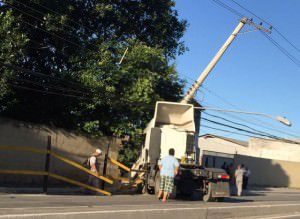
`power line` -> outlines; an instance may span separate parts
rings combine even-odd
[[[259,136],[271,138],[276,140],[280,140],[287,143],[300,144],[300,142],[298,142],[283,138],[280,138],[280,137],[269,134],[268,135],[257,132],[255,132],[247,130],[237,127],[226,124],[212,120],[205,118],[201,117],[203,118],[200,118],[208,122],[219,125],[223,126],[240,131],[256,135],[261,135]]]
[[[251,118],[254,120],[260,123],[259,125],[255,121],[255,123],[250,121],[246,119],[244,119],[238,116],[235,116],[225,112],[217,112],[225,115],[227,115],[231,117],[250,124],[261,127],[268,130],[277,132],[283,134],[298,138],[299,136],[283,131],[276,129],[274,125],[271,124],[255,118]],[[213,95],[226,104],[232,106],[233,108],[243,110],[239,107],[238,107],[227,100],[226,99],[215,92],[209,89],[205,86],[202,83],[201,88],[202,88]],[[189,80],[194,82],[196,80],[190,77],[185,74],[182,74]],[[208,104],[215,107],[220,108],[212,104]],[[266,126],[262,125],[260,124],[266,124],[264,125]],[[270,126],[274,128],[272,128],[268,127]],[[189,84],[193,85],[190,83],[189,83]]]
[[[235,122],[227,119],[223,117],[211,114],[204,111],[202,112],[207,115],[215,118],[222,119],[224,121],[229,122],[236,125],[242,126],[249,129],[253,131],[257,131],[264,134],[270,134],[263,131],[258,130],[251,127],[250,126]]]
[[[272,136],[274,135],[260,133],[259,131],[254,131],[256,132],[247,130],[237,127],[233,126],[223,123],[212,120],[202,117],[201,119],[202,119],[210,123],[211,123],[223,126],[234,129],[240,131],[252,134],[259,135],[265,137],[273,138],[277,136]]]
[[[240,18],[244,17],[244,15],[239,12],[226,4],[218,0],[211,0],[221,7],[225,8],[227,10]]]
[[[86,95],[86,94],[76,90],[68,89],[62,87],[50,85],[45,84],[41,84],[41,83],[25,79],[19,78],[15,78],[12,80],[13,79],[8,79],[8,82],[14,81],[18,82],[22,82],[22,83],[35,85],[43,88],[47,88],[48,90],[48,88],[60,91],[76,93],[79,95],[79,94]]]
[[[86,87],[85,88],[82,84],[73,82],[73,81],[61,79],[53,76],[52,75],[48,75],[34,71],[30,70],[20,67],[12,65],[8,63],[6,63],[0,60],[0,63],[4,66],[11,69],[18,71],[24,72],[29,74],[32,75],[40,77],[49,78],[47,79],[52,79],[58,82],[62,82],[69,86],[76,86],[77,91],[79,88],[84,90],[81,91],[83,92],[88,92],[91,90]]]
[[[300,61],[284,48],[277,42],[265,33],[262,33],[264,32],[260,30],[261,33],[271,41],[274,45],[276,47],[285,55],[295,64],[299,67],[300,67]],[[211,0],[217,4],[222,7],[241,18],[242,17],[244,17],[244,15],[239,12],[228,5],[218,0]],[[287,39],[287,38],[276,29],[275,29],[277,33],[278,33],[298,51],[300,51],[297,47],[288,40]],[[254,16],[268,24],[269,24],[271,28],[273,26],[268,22],[259,17],[249,10],[243,7],[244,10],[246,10]],[[239,5],[241,7],[242,7],[241,5],[232,0],[230,1],[232,1]]]
[[[58,38],[64,40],[64,41],[79,47],[81,48],[85,48],[83,47],[79,44],[64,38],[64,37],[61,36],[55,33],[49,32],[51,31],[45,30],[45,29],[32,24],[23,20],[22,22],[25,23],[30,26],[41,30],[44,32],[45,32]],[[45,22],[43,20],[32,15],[28,13],[23,11],[11,4],[6,2],[6,4],[7,4],[12,8],[18,11],[23,14],[27,14],[26,15],[31,17],[39,21]]]
[[[295,64],[299,67],[300,67],[300,61],[295,57],[291,54],[277,42],[270,36],[265,33],[260,31],[263,35],[264,36],[277,48],[286,56]]]
[[[222,114],[250,124],[260,127],[261,127],[270,131],[274,131],[278,133],[289,135],[289,136],[299,138],[299,136],[280,130],[276,129],[276,127],[275,126],[271,124],[255,118],[251,118],[254,120],[260,123],[261,124],[255,123],[257,122],[252,122],[246,119],[242,118],[238,116],[235,116],[225,112],[217,112]],[[205,86],[202,83],[201,88],[202,88],[213,95],[226,104],[232,106],[233,108],[243,110],[239,107],[238,107],[227,100],[226,99],[215,92],[209,89]],[[183,74],[186,78],[187,79],[193,82],[195,82],[195,79],[194,79],[189,76],[185,74]],[[188,82],[186,82],[190,85],[194,85],[192,83]],[[210,104],[211,105],[219,108],[221,108],[214,105]],[[268,127],[270,126],[274,128],[272,128]],[[266,125],[261,125],[264,124]]]
[[[291,134],[290,132],[286,132],[281,130],[278,130],[273,124],[266,122],[263,121],[259,119],[251,117],[251,120],[253,120],[253,122],[247,119],[245,119],[236,115],[233,115],[229,113],[225,112],[218,112],[224,115],[226,115],[232,118],[234,118],[240,121],[241,121],[257,126],[261,127],[270,131],[274,131],[278,133],[289,135],[289,136],[298,138],[299,136],[294,135],[296,134]],[[200,87],[206,90],[206,91],[210,93],[216,97],[221,101],[226,104],[236,109],[243,110],[241,107],[239,107],[222,97],[220,95],[213,91],[207,88],[207,87],[203,85]],[[221,108],[212,104],[208,104],[215,107],[219,108]],[[262,125],[263,124],[265,125]],[[271,128],[272,127],[274,128]]]
[[[39,13],[39,14],[44,16],[44,13],[38,10],[23,3],[17,0],[13,0],[16,2],[19,4],[20,4],[27,8],[31,9],[31,10],[36,12]],[[79,30],[74,27],[64,23],[62,23],[63,26],[71,28],[73,30],[77,31]],[[43,22],[45,21],[41,19],[40,19],[35,16],[25,12],[22,13],[24,13],[31,17],[32,17]],[[89,38],[90,36],[85,33],[82,33]],[[7,2],[5,3],[11,5],[13,5]],[[77,37],[76,35],[71,34],[72,36],[76,36]],[[64,15],[59,15],[62,16]]]
[[[56,95],[60,96],[73,97],[83,99],[89,99],[89,98],[68,94],[59,93],[51,91],[45,91],[37,89],[27,87],[18,85],[12,83],[8,83],[12,86],[18,89],[27,90],[36,92],[45,94]]]
[[[40,4],[36,2],[32,2],[35,4],[53,13],[57,15],[62,16],[61,14],[44,5]],[[96,32],[98,32],[88,27],[83,25],[84,24],[81,24],[73,19],[68,19],[75,24],[80,25],[78,26],[83,27],[87,29],[92,33]]]
[[[243,136],[256,138],[258,136],[253,135],[249,135],[236,132],[223,129],[213,127],[205,125],[199,125],[202,127],[210,129],[224,132],[234,134]]]
[[[241,5],[241,4],[234,0],[229,0],[231,1],[235,4],[249,13],[260,20],[271,26],[273,30],[274,30],[289,44],[296,50],[299,52],[300,52],[300,49],[293,43],[284,36],[280,31],[267,21],[262,18],[254,13],[254,12],[251,11],[245,7]]]
[[[248,123],[267,130],[272,131],[279,133],[288,135],[292,137],[296,137],[299,138],[299,137],[293,134],[283,131],[263,125],[260,124],[265,122],[262,121],[254,118],[251,119],[258,121],[256,122],[253,121],[253,122],[236,115],[233,115],[227,112],[217,112],[223,115],[227,116],[240,121]],[[218,106],[210,104],[212,106],[220,108]],[[271,123],[270,126],[275,127]],[[268,124],[267,122],[266,124]]]
[[[62,87],[43,85],[45,84],[35,84],[37,85],[44,88],[45,89],[57,89],[54,91],[42,90],[18,85],[9,81],[7,82],[17,88],[34,91],[47,94],[60,95],[64,96],[75,97],[83,99],[87,99],[91,100],[93,99],[90,95],[94,94],[88,89],[90,88],[81,85],[81,84],[69,81],[60,80],[60,79],[50,75],[46,75],[42,73],[36,72],[19,67],[14,66],[3,62],[0,59],[0,63],[1,63],[6,67],[10,68],[17,71],[23,71],[31,75],[40,76],[43,78],[51,79],[55,79],[58,82],[69,82],[70,84],[77,85],[76,90],[73,90],[72,87],[60,88]],[[58,90],[70,92],[78,92],[77,95],[73,94],[60,93],[56,92]],[[108,97],[104,94],[100,92],[99,92],[98,96],[100,96],[107,99]],[[119,99],[115,97],[111,97],[112,100],[116,101],[120,100]],[[78,88],[82,88],[86,90],[78,90]],[[86,96],[77,96],[80,94],[84,95]],[[36,82],[29,81],[29,83],[34,83]],[[15,80],[18,81],[18,79]],[[22,80],[24,79],[19,79]]]
[[[51,31],[46,30],[43,28],[37,26],[25,21],[21,21],[24,23],[34,28],[38,29],[55,37],[63,40],[68,43],[76,46],[84,50],[86,49],[88,51],[92,51],[92,50],[72,41],[61,36],[55,33],[49,32]],[[35,16],[26,12],[24,12],[18,8],[9,3],[5,2],[7,4],[12,8],[19,11],[19,12],[27,15],[39,21],[44,22],[42,19],[38,18]],[[68,33],[69,35],[74,37],[74,35],[76,39],[79,36],[72,34]],[[61,16],[63,16],[55,12],[52,9],[52,13],[53,12]],[[88,38],[92,37],[85,34]],[[38,11],[37,10],[32,8],[32,10]],[[98,31],[93,31],[93,33],[97,32]],[[41,5],[37,3],[35,3],[38,5]],[[90,28],[86,27],[84,27],[88,29]],[[32,7],[26,6],[30,8]],[[70,27],[72,26],[67,25]],[[87,60],[88,58],[84,59]],[[105,42],[106,41],[102,42],[105,43]],[[40,13],[42,13],[41,11]],[[77,23],[76,21],[75,23]]]

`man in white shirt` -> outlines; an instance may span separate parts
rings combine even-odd
[[[245,169],[242,169],[241,165],[238,165],[237,170],[235,172],[236,185],[237,191],[237,195],[240,196],[242,195],[243,182],[244,170]]]
[[[96,149],[94,153],[93,152],[88,160],[90,168],[91,171],[98,175],[99,175],[99,164],[98,159],[102,154],[102,153],[101,149]],[[89,175],[88,181],[88,185],[98,188],[99,188],[99,179],[92,175]]]

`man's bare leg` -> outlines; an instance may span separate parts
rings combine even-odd
[[[163,193],[163,190],[159,190],[159,192],[157,198],[160,199]]]
[[[163,197],[162,201],[165,202],[166,202],[169,194],[166,192],[163,193]]]

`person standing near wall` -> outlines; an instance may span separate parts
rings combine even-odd
[[[243,188],[244,189],[246,190],[248,185],[249,176],[251,175],[251,172],[248,168],[247,166],[245,169],[244,175]]]
[[[179,164],[178,160],[174,157],[175,153],[175,151],[173,148],[169,149],[169,155],[165,157],[159,162],[160,176],[160,189],[158,195],[159,200],[163,194],[163,200],[161,201],[166,202],[169,196],[172,192],[174,185],[174,177],[178,174]]]
[[[87,163],[88,161],[88,166],[89,166],[91,171],[98,175],[99,175],[99,164],[98,160],[102,153],[101,149],[96,149],[94,153],[92,153],[90,157],[89,156]],[[88,181],[88,185],[98,188],[99,188],[99,179],[92,175],[89,175]]]
[[[230,194],[233,195],[235,194],[235,172],[233,163],[230,163],[227,167],[226,173],[227,171],[227,173],[230,177],[229,184],[230,182]]]
[[[236,185],[237,191],[237,195],[240,196],[242,195],[243,183],[244,170],[241,168],[241,164],[240,166],[239,164],[235,172]]]
[[[221,167],[222,169],[226,171],[228,168],[227,163],[225,161]]]

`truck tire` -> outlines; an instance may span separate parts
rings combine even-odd
[[[138,194],[144,194],[144,188],[146,186],[142,183],[141,183],[137,185],[136,190]]]
[[[218,197],[220,198],[215,198],[216,200],[216,202],[223,202],[224,201],[224,197]]]
[[[203,201],[206,202],[214,201],[214,198],[212,196],[211,183],[208,183],[207,190],[205,194],[203,196]]]
[[[177,193],[177,188],[175,184],[172,191],[173,192],[169,195],[169,199],[176,199]]]

